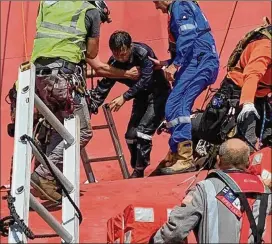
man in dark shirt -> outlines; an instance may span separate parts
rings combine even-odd
[[[86,12],[85,19],[85,25],[87,32],[86,38],[96,38],[100,36],[100,29],[101,19],[99,11],[96,7],[95,9],[91,9]]]
[[[98,54],[99,44],[100,28],[100,24],[105,22],[110,23],[111,21],[110,12],[105,2],[103,1],[87,1],[97,7],[95,9],[91,9],[86,12],[85,20],[85,24],[87,32],[86,41],[87,45],[86,56],[86,60],[89,65],[94,69],[96,74],[103,77],[118,78],[127,78],[137,80],[139,76],[139,73],[136,67],[131,67],[131,69],[127,70],[118,69],[108,65],[100,61]],[[91,53],[96,53],[97,55],[94,57]]]
[[[150,155],[152,147],[152,137],[158,127],[164,118],[164,110],[166,101],[170,90],[170,86],[168,82],[165,78],[162,70],[153,70],[153,63],[148,57],[155,57],[153,50],[148,46],[142,43],[133,42],[129,33],[122,31],[117,31],[112,34],[109,41],[109,45],[113,55],[109,59],[108,64],[116,68],[128,70],[135,66],[140,67],[141,76],[137,81],[129,79],[119,79],[117,81],[130,87],[126,92],[113,100],[110,104],[111,110],[117,112],[123,105],[127,101],[134,99],[133,104],[132,113],[125,136],[126,140],[131,156],[131,166],[134,170],[130,178],[134,178],[143,177],[145,168],[150,164]],[[94,110],[103,103],[117,79],[107,78],[103,78],[92,92],[92,103]]]

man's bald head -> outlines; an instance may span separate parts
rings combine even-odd
[[[223,169],[232,168],[245,169],[247,168],[249,164],[249,160],[250,150],[247,144],[241,140],[239,139],[231,139],[229,140],[228,140],[222,144],[219,150],[219,158],[220,160],[219,167]]]

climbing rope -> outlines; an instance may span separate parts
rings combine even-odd
[[[226,41],[228,36],[233,19],[238,3],[238,1],[234,1],[236,2],[234,3],[230,18],[228,22],[228,26],[225,34],[221,48],[219,54],[219,58],[221,58],[222,53],[225,46]],[[206,94],[200,110],[203,110],[205,104],[209,98],[211,94],[218,90],[216,89],[212,90],[211,85],[209,86],[208,86]]]
[[[10,215],[0,219],[0,235],[3,236],[8,236],[9,228],[9,227],[14,225],[14,224],[18,225],[19,229],[25,234],[27,238],[31,239],[31,240],[39,238],[46,238],[59,237],[59,235],[57,234],[41,234],[37,235],[33,233],[29,227],[25,224],[23,219],[20,219],[20,217],[16,211],[16,209],[14,205],[16,198],[11,195],[9,190],[8,192],[7,199],[9,211],[10,211]],[[68,199],[77,212],[77,215],[79,220],[79,224],[81,224],[83,219],[82,214],[78,207],[72,199],[64,185],[62,183],[56,176],[54,172],[51,167],[51,166],[39,145],[30,137],[24,134],[21,138],[22,141],[27,141],[33,145],[38,151],[40,153],[46,164],[51,173],[61,187],[61,188]]]
[[[68,191],[67,190],[60,180],[58,178],[52,168],[47,158],[40,147],[36,143],[32,138],[27,135],[20,136],[22,141],[27,141],[31,143],[31,144],[35,146],[35,147],[41,155],[45,162],[49,170],[52,175],[56,180],[57,182],[61,187],[61,188],[72,205],[75,209],[77,211],[79,220],[79,224],[81,224],[83,219],[81,212],[77,206],[71,198]]]
[[[24,48],[24,62],[27,61],[27,45],[26,30],[25,14],[24,7],[24,1],[21,2],[22,19],[23,32]]]
[[[8,24],[10,19],[11,5],[12,1],[9,1],[8,9],[7,13],[7,17],[5,33],[4,45],[3,50],[3,56],[2,63],[3,61],[1,72],[0,87],[0,91],[2,91],[2,86],[3,82],[4,72],[6,56],[7,44],[8,34],[8,30],[9,24]],[[1,93],[3,92],[0,92],[0,96],[1,98]],[[1,33],[2,35],[2,31],[1,29]]]
[[[215,145],[213,145],[212,149],[208,152],[208,156],[209,155],[202,167],[192,176],[186,179],[177,185],[178,186],[180,186],[187,182],[191,180],[190,184],[189,185],[186,189],[185,191],[185,195],[189,194],[188,193],[191,189],[193,185],[196,181],[199,175],[207,166],[208,169],[207,174],[207,176],[212,168],[213,162],[213,161],[216,157],[219,150],[219,146]]]
[[[16,223],[21,230],[26,236],[28,238],[32,240],[38,238],[48,238],[57,237],[60,235],[54,234],[47,234],[35,235],[27,225],[25,224],[23,219],[20,219],[20,217],[17,213],[14,205],[15,199],[15,197],[11,197],[10,192],[9,193],[7,197],[8,207],[10,211],[10,216],[4,217],[4,218],[0,220],[0,234],[3,236],[8,236],[8,228]]]

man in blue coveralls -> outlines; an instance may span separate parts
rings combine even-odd
[[[169,15],[168,29],[169,33],[169,51],[171,54],[171,59],[166,61],[153,60],[157,65],[166,66],[165,73],[166,78],[173,83],[173,89],[167,101],[165,112],[167,127],[171,134],[169,141],[170,149],[166,157],[160,164],[159,170],[161,174],[174,174],[191,171],[195,170],[192,154],[191,118],[190,120],[191,110],[195,100],[207,87],[215,82],[218,74],[219,64],[219,60],[215,44],[208,21],[195,1],[186,1],[177,0],[173,1],[154,1],[156,8]]]

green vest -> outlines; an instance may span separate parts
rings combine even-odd
[[[38,57],[55,58],[60,58],[74,63],[78,63],[83,59],[85,59],[84,52],[86,49],[86,35],[87,33],[85,25],[85,14],[87,10],[96,8],[94,6],[86,1],[68,1],[41,1],[40,6],[39,13],[36,24],[37,32],[34,42],[34,46],[31,61],[33,64]]]

